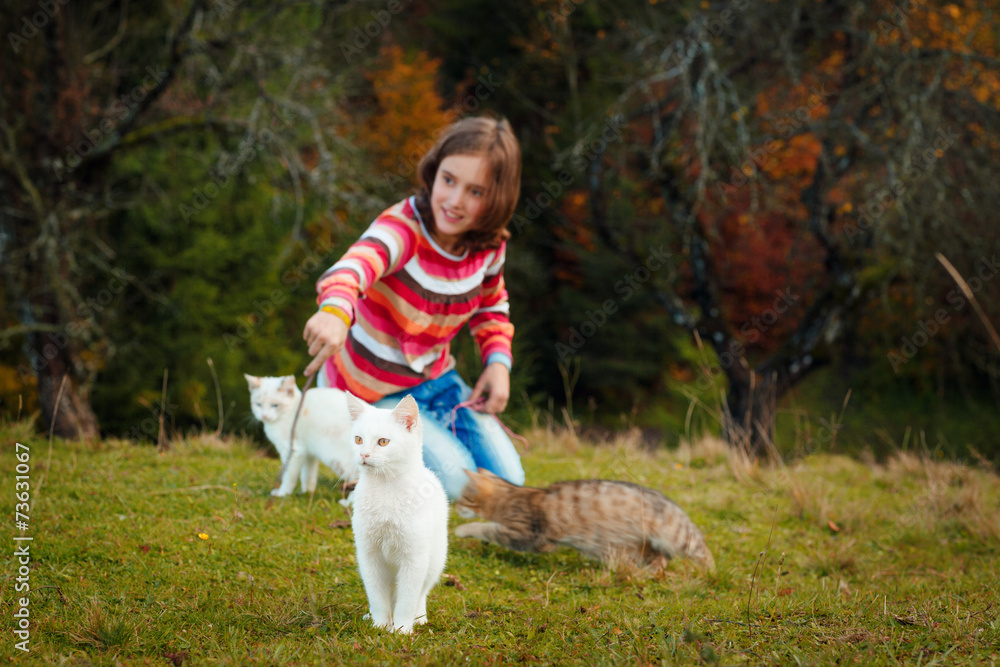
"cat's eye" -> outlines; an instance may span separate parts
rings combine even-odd
[[[354,441],[355,439],[355,443],[359,445],[363,444],[363,441],[361,437],[359,436],[355,436]]]
[[[390,441],[386,438],[382,438],[378,440],[378,444],[383,447],[387,445]]]

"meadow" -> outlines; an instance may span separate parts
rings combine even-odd
[[[883,462],[816,452],[795,460],[756,465],[710,436],[672,449],[646,449],[635,431],[595,443],[558,426],[531,429],[522,453],[529,485],[542,486],[557,480],[596,477],[627,480],[659,489],[683,508],[705,533],[719,569],[712,575],[680,559],[659,572],[585,560],[573,551],[527,555],[452,536],[446,575],[428,599],[429,622],[407,637],[374,630],[361,618],[368,608],[353,554],[352,534],[335,479],[323,478],[315,494],[276,500],[269,495],[280,464],[247,439],[203,435],[174,440],[164,451],[126,441],[71,442],[34,435],[27,421],[0,424],[5,516],[14,517],[15,441],[30,450],[30,618],[30,653],[14,648],[17,563],[13,527],[2,559],[3,659],[22,664],[68,665],[633,664],[994,664],[1000,656],[1000,485],[990,463],[963,465],[901,448]]]

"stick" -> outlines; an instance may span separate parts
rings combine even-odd
[[[984,312],[970,287],[961,275],[950,262],[942,253],[938,252],[935,255],[939,262],[944,266],[959,286],[965,296],[972,304],[977,313],[990,335],[995,346],[1000,352],[1000,336],[986,316]]]
[[[295,442],[294,437],[298,420],[303,406],[306,395],[315,377],[315,373],[308,376],[299,401],[293,421],[290,434],[289,453],[287,458],[281,469],[278,481],[279,487],[284,477],[284,474],[295,453]]]
[[[223,424],[224,420],[223,403],[221,388],[214,368],[214,364],[211,358],[206,358],[211,371],[216,389],[218,403],[219,419],[218,426],[215,433],[216,437],[220,437],[222,432]]]
[[[158,495],[182,492],[193,492],[209,490],[219,490],[226,491],[231,493],[238,494],[238,491],[222,485],[208,484],[210,485],[203,485],[190,487],[166,489],[148,492],[151,495]]]
[[[63,376],[60,385],[60,387],[57,393],[57,399],[53,411],[52,419],[50,423],[49,444],[49,450],[51,454],[51,449],[54,430],[54,426],[60,405],[61,399],[66,381],[68,377],[68,373]]]
[[[747,611],[747,624],[750,640],[752,643],[752,631],[753,625],[751,621],[750,611],[757,570],[761,568],[762,563],[766,555],[770,545],[774,527],[776,520],[777,505],[776,504],[772,518],[772,522],[767,541],[764,550],[760,552],[758,560],[755,566],[755,570],[752,574],[748,598]],[[758,603],[759,601],[759,592],[758,594]]]
[[[69,374],[64,374],[60,386],[57,396],[50,425],[49,442],[48,456],[46,466],[46,470],[50,470],[52,447],[53,441],[54,425],[58,412],[65,384]]]
[[[33,509],[34,505],[38,498],[46,480],[46,476],[51,470],[51,459],[53,442],[54,424],[58,413],[65,384],[68,377],[68,373],[62,377],[50,425],[49,442],[48,453],[45,467],[46,475],[41,477],[33,497],[31,509]],[[81,434],[78,427],[78,435]]]
[[[164,417],[166,402],[166,392],[168,376],[168,369],[165,368],[164,372],[161,395],[161,405],[159,417],[159,425],[157,445],[157,449],[161,453],[165,451],[164,421]]]

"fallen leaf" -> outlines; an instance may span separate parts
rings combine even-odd
[[[929,623],[926,617],[918,617],[915,613],[907,616],[900,616],[892,613],[894,620],[903,625],[909,625],[931,627],[936,627],[939,625],[937,622]]]
[[[840,528],[832,521],[834,520],[828,520],[828,527],[834,532],[839,532]]]
[[[167,652],[161,655],[171,662],[176,667],[180,667],[188,657],[189,655],[187,651],[174,652]]]
[[[460,591],[465,589],[464,585],[460,581],[457,576],[453,575],[447,575],[444,584],[448,586],[456,587],[455,588]]]
[[[339,520],[328,524],[328,527],[338,529],[349,528],[352,522],[344,520]]]

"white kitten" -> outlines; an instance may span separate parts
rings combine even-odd
[[[357,467],[350,435],[351,421],[344,392],[327,388],[315,388],[308,391],[296,426],[294,456],[289,460],[291,428],[302,395],[293,376],[275,377],[259,377],[245,375],[250,389],[252,413],[263,423],[265,433],[278,452],[284,468],[284,473],[279,487],[270,493],[275,496],[287,496],[295,490],[296,480],[300,480],[302,493],[315,491],[321,461],[345,481],[352,482],[358,479]]]
[[[417,404],[411,396],[404,397],[393,410],[375,408],[347,393],[347,401],[352,420],[359,479],[354,495],[352,522],[359,569],[366,591],[373,625],[404,634],[411,634],[414,624],[426,623],[426,597],[444,570],[447,553],[448,502],[443,487],[435,475],[424,465],[422,457],[422,430]]]

